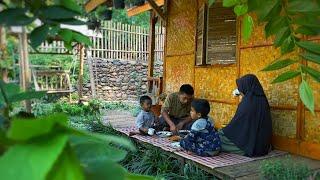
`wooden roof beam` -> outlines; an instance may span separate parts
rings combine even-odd
[[[85,5],[85,11],[88,13],[95,9],[95,8],[109,0],[89,0]]]
[[[154,0],[147,0],[153,9],[161,19],[164,23],[166,19],[164,14],[161,8],[156,4]]]
[[[153,8],[149,3],[145,3],[144,5],[131,8],[127,10],[127,13],[129,17],[131,17],[138,14],[142,13],[149,10],[153,9]],[[154,0],[152,1],[156,3],[155,4],[159,7],[163,6],[165,2],[165,0]]]

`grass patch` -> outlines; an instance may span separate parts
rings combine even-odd
[[[262,164],[260,168],[261,176],[261,178],[271,180],[289,180],[287,179],[294,180],[298,180],[312,178],[314,175],[315,179],[320,179],[320,176],[312,172],[312,171],[305,163],[295,161],[289,156],[284,159],[278,160],[265,160]]]

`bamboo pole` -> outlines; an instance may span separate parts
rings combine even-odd
[[[150,22],[149,40],[148,47],[149,56],[148,57],[148,77],[153,77],[154,62],[154,58],[155,52],[154,53],[155,47],[155,27],[156,21],[155,12],[153,11],[149,13],[151,13]]]
[[[20,66],[20,85],[22,90],[27,91],[29,88],[30,83],[31,79],[29,66],[28,51],[27,34],[24,26],[22,29],[22,33],[19,34],[19,40],[20,62],[19,60]],[[24,105],[27,112],[30,113],[31,113],[31,101],[29,100],[25,101],[24,100]]]
[[[84,59],[84,47],[83,45],[79,45],[79,51],[80,65],[79,69],[78,82],[78,93],[80,101],[81,101],[81,99],[83,95],[83,75]]]

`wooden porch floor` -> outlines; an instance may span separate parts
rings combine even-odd
[[[213,169],[209,169],[205,167],[200,165],[200,168],[212,174],[221,179],[261,179],[259,172],[259,169],[263,161],[264,160],[257,160],[249,162],[234,165],[221,167]],[[135,117],[130,114],[130,112],[122,111],[108,111],[104,117],[104,124],[111,124],[114,128],[130,127],[134,126]],[[291,154],[291,158],[292,158],[294,162],[301,162],[309,166],[312,170],[316,171],[320,171],[320,161],[315,160]],[[279,159],[286,159],[287,155],[278,156],[269,158],[268,159],[272,159],[276,160]]]

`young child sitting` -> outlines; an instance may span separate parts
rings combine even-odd
[[[200,156],[213,156],[218,154],[221,148],[221,144],[219,136],[217,131],[215,131],[213,121],[208,115],[210,111],[210,106],[208,101],[204,99],[196,99],[192,101],[190,114],[192,119],[196,121],[192,125],[190,133],[184,138],[180,142],[180,146],[184,149],[188,151],[188,153],[194,153]]]
[[[157,119],[153,112],[151,110],[152,103],[152,99],[148,96],[142,96],[140,99],[140,105],[142,110],[140,112],[136,118],[135,126],[139,129],[139,133],[136,133],[132,132],[128,135],[142,134],[145,135],[150,134],[148,135],[153,135],[155,130],[153,128],[155,127],[156,119]]]

